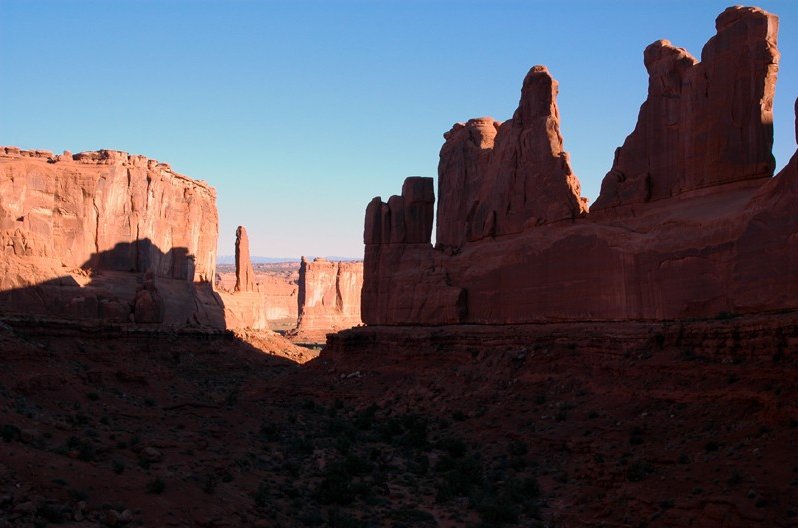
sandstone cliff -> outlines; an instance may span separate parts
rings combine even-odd
[[[471,119],[464,125],[459,123],[443,136],[446,140],[440,154],[437,242],[442,247],[459,248],[465,241],[524,231],[526,227],[579,216],[587,211],[587,199],[580,197],[580,185],[570,166],[568,153],[564,151],[559,125],[559,112],[556,101],[559,86],[544,66],[534,66],[524,79],[519,105],[512,118],[502,124],[490,118]]]
[[[773,179],[771,105],[777,67],[776,17],[756,8],[730,8],[718,17],[717,33],[704,48],[703,62],[698,63],[686,53],[661,40],[648,48],[644,58],[652,76],[648,101],[642,106],[638,125],[620,150],[592,212],[587,215],[556,130],[555,82],[548,83],[543,69],[534,69],[525,81],[522,99],[511,126],[518,127],[518,116],[535,115],[548,124],[521,132],[520,146],[511,148],[507,167],[498,158],[504,124],[484,118],[457,125],[447,134],[439,168],[438,247],[432,248],[427,238],[410,242],[386,236],[385,217],[393,218],[395,200],[370,202],[366,212],[363,318],[368,325],[383,324],[522,323],[569,320],[662,320],[798,309],[798,270],[793,257],[798,251],[798,216],[793,205],[798,195],[795,159]],[[524,174],[534,175],[538,191],[533,193]],[[521,155],[525,147],[537,156]]]
[[[307,342],[324,342],[326,334],[362,324],[360,303],[363,280],[363,264],[359,262],[332,262],[322,258],[316,258],[310,263],[303,257],[300,265],[297,328],[292,334],[292,340]]]
[[[594,205],[594,210],[631,203],[661,199],[699,188],[744,180],[772,177],[775,165],[771,150],[773,139],[773,123],[772,108],[779,58],[777,47],[778,18],[760,9],[740,6],[727,8],[716,20],[717,34],[707,42],[698,61],[685,50],[674,46],[668,40],[659,40],[647,47],[644,53],[644,62],[649,75],[648,97],[641,107],[636,128],[616,152],[613,167],[603,180],[600,196]]]
[[[0,261],[0,310],[108,320],[225,326],[220,303],[211,286],[215,265],[217,222],[214,190],[208,185],[176,173],[167,165],[147,158],[109,150],[62,155],[8,147],[0,148],[0,242],[5,256]]]

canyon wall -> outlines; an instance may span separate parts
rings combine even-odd
[[[253,265],[252,285],[249,293],[257,293],[260,299],[257,303],[262,306],[265,322],[269,329],[276,330],[290,330],[296,328],[298,311],[298,273],[300,265],[299,261],[294,262],[264,263]],[[235,291],[236,277],[236,268],[226,264],[221,264],[217,266],[216,279],[216,288],[220,295],[240,293]]]
[[[703,48],[700,62],[683,49],[675,47],[667,40],[656,41],[645,49],[644,62],[649,75],[648,97],[641,107],[636,128],[616,152],[612,168],[602,182],[601,194],[594,205],[594,210],[626,204],[667,198],[691,190],[738,181],[772,177],[775,165],[771,150],[773,142],[773,121],[772,110],[779,56],[777,45],[778,18],[759,9],[735,7],[725,10],[716,20],[717,33]]]
[[[222,328],[225,324],[221,304],[212,287],[215,265],[218,220],[213,187],[171,171],[169,165],[145,158],[111,150],[57,155],[42,151],[27,151],[12,147],[0,148],[0,242],[4,251],[0,264],[0,309],[5,313],[20,313],[126,322],[208,325]]]
[[[363,282],[363,262],[332,262],[322,258],[316,258],[310,263],[303,257],[301,261],[299,275],[298,318],[296,330],[290,334],[293,341],[324,343],[327,333],[334,332],[362,324],[361,317],[361,293]],[[414,216],[414,209],[409,208],[408,217]]]
[[[734,7],[717,17],[717,33],[705,46],[700,64],[686,52],[660,40],[647,48],[643,57],[650,76],[649,93],[635,129],[618,152],[590,213],[565,155],[559,130],[555,83],[543,67],[534,67],[524,80],[518,109],[507,123],[481,117],[456,126],[446,134],[439,165],[437,244],[431,246],[432,179],[410,178],[401,193],[384,203],[377,197],[366,207],[363,318],[368,325],[517,324],[550,321],[658,320],[713,317],[798,309],[798,214],[794,206],[798,191],[795,157],[774,179],[772,152],[772,102],[779,55],[776,46],[777,18],[759,9]],[[411,199],[424,213],[407,216],[407,205]]]

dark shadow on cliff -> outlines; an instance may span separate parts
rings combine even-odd
[[[95,253],[79,267],[61,275],[26,287],[0,292],[0,314],[48,316],[67,319],[113,323],[164,324],[172,326],[210,327],[220,329],[225,328],[224,302],[208,282],[194,281],[196,259],[183,247],[177,247],[164,252],[148,238],[131,242],[120,242],[109,250]]]

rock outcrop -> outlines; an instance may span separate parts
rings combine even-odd
[[[220,288],[216,289],[224,305],[226,328],[241,329],[246,328],[258,330],[268,329],[265,300],[259,291],[250,257],[248,236],[246,230],[243,226],[238,226],[236,231],[235,248],[235,283],[231,290]]]
[[[248,236],[246,230],[243,226],[238,226],[236,233],[235,250],[236,282],[234,290],[237,292],[251,292],[256,290],[255,276],[250,257]]]
[[[361,303],[361,312],[369,314],[368,324],[385,324],[401,322],[440,320],[446,323],[462,322],[465,306],[465,293],[463,289],[450,287],[445,273],[435,259],[442,256],[432,251],[431,240],[434,200],[433,182],[431,178],[410,177],[405,180],[401,196],[392,196],[386,204],[377,196],[370,202],[366,210],[364,235],[365,249]]]
[[[211,281],[214,271],[218,217],[215,204],[215,191],[208,185],[176,173],[168,165],[147,158],[109,150],[55,156],[50,153],[6,147],[0,150],[0,227],[6,265],[0,287],[5,289],[29,284],[31,278],[26,271],[16,272],[12,264],[18,259],[40,259],[39,274],[58,276],[62,268],[78,268],[95,270],[153,272],[156,277],[203,282]],[[45,270],[51,266],[58,271]]]
[[[758,8],[738,7],[727,8],[716,20],[717,34],[707,42],[698,61],[685,50],[674,46],[668,40],[659,40],[648,46],[644,53],[644,62],[649,75],[648,97],[641,107],[636,128],[616,152],[613,167],[603,180],[600,196],[593,205],[594,210],[667,198],[692,190],[733,182],[772,177],[775,164],[771,151],[773,140],[773,123],[772,108],[779,58],[777,47],[778,18]]]
[[[581,197],[580,185],[570,166],[568,154],[564,149],[559,127],[559,112],[556,101],[559,86],[544,66],[534,66],[524,79],[519,105],[512,118],[502,124],[490,118],[471,119],[464,125],[459,123],[443,136],[447,139],[440,153],[437,244],[443,247],[459,248],[467,241],[520,232],[527,227],[580,216],[587,211],[587,200]]]
[[[224,327],[223,310],[210,282],[214,274],[218,223],[214,188],[174,172],[167,164],[112,150],[56,155],[42,151],[27,151],[12,147],[0,148],[0,242],[4,254],[0,262],[0,308],[3,312],[30,313],[72,318],[174,324],[195,324]]]
[[[322,258],[316,258],[310,263],[303,257],[301,261],[299,275],[298,318],[296,330],[291,333],[291,338],[296,342],[313,342],[324,343],[327,333],[333,332],[362,324],[361,317],[361,292],[363,281],[363,262],[332,262]],[[415,217],[416,211],[411,206],[409,217]]]
[[[287,331],[296,328],[298,313],[298,281],[300,261],[293,261],[273,263],[261,263],[253,266],[254,274],[255,289],[261,297],[265,312],[265,320],[268,327],[273,330]],[[235,267],[228,264],[217,265],[216,282],[217,291],[231,293],[235,291],[236,276]]]
[[[794,205],[798,192],[795,158],[773,179],[771,104],[777,67],[776,17],[756,8],[730,8],[718,17],[717,34],[705,47],[701,63],[663,40],[648,47],[644,59],[653,79],[636,128],[620,150],[591,213],[587,214],[556,130],[555,84],[542,68],[534,68],[525,81],[521,102],[512,120],[501,124],[485,117],[451,129],[441,152],[437,246],[393,236],[395,210],[402,210],[402,199],[372,200],[366,211],[363,318],[367,325],[519,324],[552,321],[606,321],[702,318],[798,309],[798,217]]]

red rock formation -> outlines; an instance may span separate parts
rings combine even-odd
[[[386,205],[379,197],[374,198],[367,207],[364,232],[365,256],[363,267],[364,278],[361,300],[361,310],[371,318],[365,322],[372,324],[387,324],[392,322],[422,320],[442,320],[448,324],[462,321],[465,298],[463,289],[448,287],[446,274],[435,264],[431,244],[432,214],[434,203],[433,183],[431,178],[410,177],[405,180],[402,190],[402,196],[392,196]],[[396,284],[404,284],[404,288],[396,288]]]
[[[289,330],[296,327],[298,310],[298,272],[301,264],[297,261],[268,264],[260,264],[255,267],[254,276],[257,293],[261,296],[265,314],[265,321],[269,328],[276,330]],[[216,280],[217,291],[223,292],[233,293],[236,280],[235,270],[229,271],[230,265],[221,265],[217,267]]]
[[[116,271],[151,271],[158,277],[195,281],[211,281],[214,270],[218,219],[215,204],[215,191],[206,184],[175,173],[168,165],[147,158],[110,150],[58,156],[40,151],[22,151],[14,147],[0,148],[0,235],[6,256],[0,289],[27,285],[42,278],[60,276],[64,267]],[[16,262],[36,260],[37,267],[32,277],[24,266],[15,269]]]
[[[215,266],[217,219],[214,190],[206,184],[175,173],[168,165],[139,156],[107,150],[55,156],[51,153],[0,147],[0,242],[5,251],[0,263],[0,309],[6,312],[23,312],[124,322],[133,320],[171,324],[205,324],[224,327],[219,298],[214,296],[210,282]],[[150,273],[151,287],[141,288],[144,273]]]
[[[324,342],[327,333],[332,332],[362,324],[360,313],[360,300],[363,281],[363,264],[359,262],[332,262],[319,257],[309,263],[303,256],[300,266],[299,277],[298,317],[297,329],[292,333],[292,340],[307,342]]]
[[[773,141],[772,108],[779,57],[777,46],[778,17],[760,9],[740,6],[727,8],[716,20],[717,34],[704,46],[700,63],[684,49],[675,47],[667,40],[656,41],[645,49],[644,62],[649,74],[648,98],[641,107],[636,128],[617,151],[612,168],[603,181],[600,196],[593,205],[593,210],[671,197],[691,190],[733,182],[773,176],[774,160],[771,151]]]
[[[507,123],[500,125],[490,152],[490,121],[480,120],[452,129],[442,150],[439,194],[449,201],[439,207],[439,246],[404,243],[386,237],[385,222],[394,212],[375,198],[366,211],[363,318],[368,325],[480,323],[501,324],[570,320],[653,320],[712,317],[722,314],[798,309],[798,269],[793,256],[798,253],[798,214],[793,207],[798,194],[795,158],[776,178],[767,178],[771,169],[769,107],[775,79],[775,17],[755,8],[732,8],[718,18],[718,34],[704,48],[704,62],[697,64],[684,52],[660,43],[648,48],[645,58],[653,77],[648,102],[642,107],[639,125],[620,152],[615,166],[650,167],[651,177],[630,171],[619,187],[606,178],[601,207],[588,215],[576,215],[577,192],[567,192],[570,171],[549,156],[544,163],[519,155],[514,174],[534,174],[538,181],[557,182],[561,198],[548,210],[538,201],[521,224],[519,215],[502,215],[501,211],[523,209],[512,201],[518,196],[528,196],[525,180],[493,178]],[[528,123],[527,115],[548,116],[546,123],[556,124],[556,110],[544,77],[530,85],[528,75],[521,104],[512,122]],[[523,132],[521,145],[561,145],[545,126]],[[571,210],[573,222],[551,222]],[[695,92],[698,72],[703,72],[702,88]],[[490,213],[480,216],[484,210],[498,211],[495,224]],[[506,207],[482,207],[491,200]],[[539,215],[531,211],[543,207],[550,213]],[[538,217],[547,224],[536,228]],[[541,200],[553,196],[544,190]]]
[[[422,244],[430,242],[433,222],[434,194],[431,178],[409,177],[404,182],[401,196],[392,196],[387,204],[382,202],[379,197],[373,199],[367,208],[364,238],[367,244]]]
[[[236,233],[235,252],[236,282],[234,290],[237,292],[249,292],[256,291],[256,285],[254,277],[254,272],[250,258],[249,245],[246,229],[242,226],[238,226]]]
[[[564,219],[571,219],[587,212],[587,200],[580,196],[580,184],[570,167],[568,154],[563,150],[563,140],[559,130],[559,114],[556,100],[558,85],[544,66],[534,66],[524,80],[518,108],[510,120],[500,123],[490,118],[471,119],[465,125],[457,124],[444,135],[446,141],[441,151],[439,169],[439,193],[437,243],[443,247],[459,248],[466,240],[472,241],[487,237],[521,232],[527,227]]]

